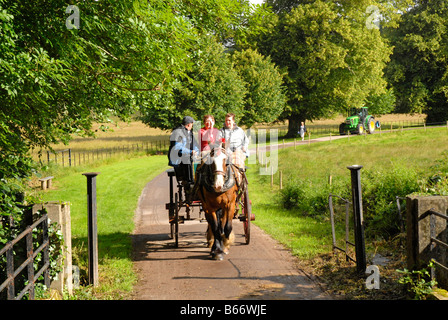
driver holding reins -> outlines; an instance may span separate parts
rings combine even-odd
[[[168,153],[169,165],[173,167],[176,173],[176,178],[182,182],[187,191],[190,187],[190,185],[194,182],[193,178],[192,161],[192,156],[199,153],[198,144],[193,136],[192,131],[194,120],[191,116],[185,116],[181,125],[174,129],[170,136],[170,145]]]

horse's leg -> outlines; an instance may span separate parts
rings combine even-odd
[[[224,229],[223,246],[224,244],[224,253],[227,254],[229,253],[230,246],[234,244],[234,234],[232,229],[233,229],[231,220],[228,220]]]
[[[211,248],[210,254],[211,253],[212,254],[215,250],[216,248],[214,234],[214,230],[217,223],[216,222],[215,216],[214,213],[210,213],[206,212],[205,216],[208,223],[207,234],[206,238],[207,236],[208,247]]]
[[[213,212],[209,215],[207,215],[207,219],[209,224],[209,228],[213,234],[214,238],[213,247],[212,245],[211,253],[212,257],[217,260],[221,260],[223,259],[222,254],[223,250],[222,249],[222,238],[220,229],[221,229],[219,224],[220,224],[215,212]]]
[[[224,213],[223,211],[223,218],[222,222],[224,226],[224,235],[223,239],[224,251],[225,254],[228,254],[231,245],[233,245],[234,241],[234,236],[232,222],[233,216],[235,209],[235,203],[231,202],[231,203],[226,209]]]
[[[209,223],[207,230],[207,237],[206,235],[207,241],[207,246],[208,248],[212,248],[214,242],[214,238],[212,230],[210,226],[210,224]]]

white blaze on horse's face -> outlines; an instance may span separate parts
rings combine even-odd
[[[223,152],[219,152],[213,157],[214,169],[214,186],[213,186],[216,192],[220,192],[222,189],[224,185],[225,171],[225,161],[227,157],[226,156]]]

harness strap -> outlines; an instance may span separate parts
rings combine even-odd
[[[203,161],[206,157],[210,156],[210,152],[205,155],[202,158],[201,164],[197,167],[196,172],[196,177],[194,186],[190,195],[193,197],[197,192],[199,188],[201,191],[202,198],[204,198],[203,190],[199,187],[203,186],[208,192],[216,193],[212,186],[213,182],[209,180],[211,176],[212,177],[216,174],[222,175],[226,177],[223,188],[223,192],[227,191],[235,184],[237,185],[239,194],[243,194],[248,183],[246,175],[244,169],[234,164],[229,157],[229,162],[225,171],[211,172],[211,166],[204,161]],[[237,177],[236,170],[240,173],[242,177],[241,181],[238,181]]]

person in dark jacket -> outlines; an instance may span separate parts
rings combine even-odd
[[[177,180],[190,184],[193,183],[193,171],[192,158],[193,154],[197,154],[199,151],[198,144],[193,136],[192,130],[194,119],[189,116],[185,116],[181,125],[174,129],[170,136],[170,144],[168,154],[169,161],[167,165],[173,166],[176,173]]]

